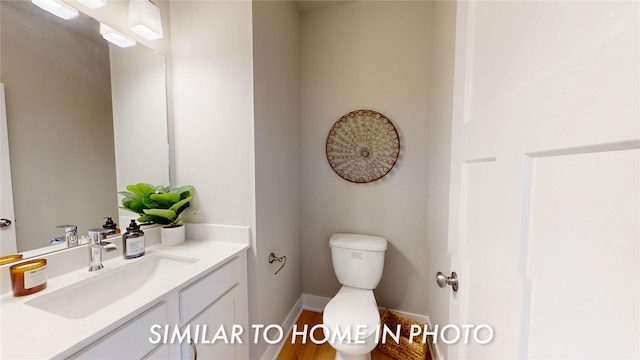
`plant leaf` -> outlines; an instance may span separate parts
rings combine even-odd
[[[147,215],[148,218],[151,219],[152,223],[163,225],[169,225],[173,223],[173,221],[162,217],[150,215]]]
[[[172,205],[169,209],[174,211],[178,214],[180,213],[189,206],[189,203],[192,199],[192,197],[188,197],[188,198],[181,200],[178,202]]]
[[[153,223],[157,224],[166,225],[172,224],[172,220],[157,216],[147,214],[146,216],[145,214],[145,218],[148,222],[149,223]]]
[[[174,210],[166,209],[144,209],[144,213],[147,215],[150,215],[159,217],[170,220],[170,223],[174,221],[177,215],[175,211]]]
[[[121,191],[117,193],[121,195],[122,195],[126,198],[130,198],[134,199],[138,197],[135,193],[126,191]]]
[[[170,208],[176,203],[180,201],[180,196],[179,194],[171,193],[162,193],[160,194],[151,194],[150,196],[151,200],[152,200],[159,204],[161,208]]]
[[[137,222],[142,224],[151,222],[153,221],[146,216],[148,215],[142,215],[136,220]]]
[[[153,200],[152,200],[151,196],[156,195],[154,194],[146,194],[141,198],[142,200],[142,202],[147,209],[164,208],[161,205]]]
[[[180,194],[181,194],[187,191],[193,191],[195,190],[194,186],[190,185],[185,185],[178,188],[173,189],[169,192]]]
[[[147,194],[155,193],[155,188],[152,186],[148,184],[143,183],[139,183],[137,184],[129,185],[125,188],[129,191],[139,196],[143,196]]]
[[[198,213],[189,213],[191,214],[187,214],[173,221],[174,224],[178,224],[187,218],[197,214]]]
[[[133,212],[139,214],[143,213],[141,212],[139,213],[127,207],[125,207],[123,206],[118,208]]]
[[[133,199],[130,201],[124,201],[123,199],[123,206],[127,208],[127,209],[136,213],[142,214],[144,209],[145,209],[145,206],[142,201],[142,198],[138,197],[140,198]]]

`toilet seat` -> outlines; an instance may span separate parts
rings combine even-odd
[[[329,329],[328,340],[329,342],[333,341],[337,328],[342,336],[348,331],[349,336],[341,343],[345,345],[349,344],[358,345],[364,341],[369,342],[369,338],[377,333],[377,329],[380,323],[380,316],[375,298],[372,290],[367,290],[355,288],[347,286],[343,286],[339,291],[329,302],[326,306],[323,315],[323,324]]]

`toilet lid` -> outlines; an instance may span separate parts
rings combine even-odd
[[[344,286],[330,301],[325,307],[323,315],[323,322],[328,328],[332,336],[339,328],[340,334],[344,336],[345,332],[351,335],[351,342],[355,341],[357,336],[359,336],[358,340],[363,340],[375,333],[377,328],[380,323],[380,316],[375,298],[372,291]]]

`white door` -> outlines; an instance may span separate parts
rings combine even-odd
[[[640,357],[640,111],[639,2],[518,2],[483,1],[458,3],[452,153],[452,169],[449,253],[453,255],[451,269],[459,276],[459,291],[450,297],[450,322],[454,324],[492,325],[495,337],[489,345],[459,343],[448,347],[449,358],[506,358],[603,359]],[[487,331],[478,335],[482,341],[488,337]]]
[[[7,125],[7,121],[5,103],[4,84],[0,83],[0,177],[0,217],[2,221],[0,228],[0,256],[16,253],[17,250],[13,201],[13,196],[11,178],[9,151]],[[10,225],[6,220],[11,221]]]

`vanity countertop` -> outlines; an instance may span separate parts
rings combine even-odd
[[[147,247],[145,255],[137,259],[125,260],[122,256],[102,262],[106,268],[95,272],[88,272],[86,267],[57,276],[48,279],[46,289],[35,294],[14,298],[11,292],[5,293],[0,297],[0,315],[1,331],[0,358],[5,359],[27,358],[32,359],[56,358],[67,357],[89,345],[146,310],[163,297],[206,274],[249,247],[247,243],[200,240],[188,240],[181,245],[169,247],[155,245]],[[123,265],[138,261],[155,254],[199,259],[183,271],[170,274],[160,282],[146,285],[144,291],[137,291],[114,302],[91,314],[79,319],[70,319],[44,311],[26,304],[26,302],[79,281],[104,274]]]

